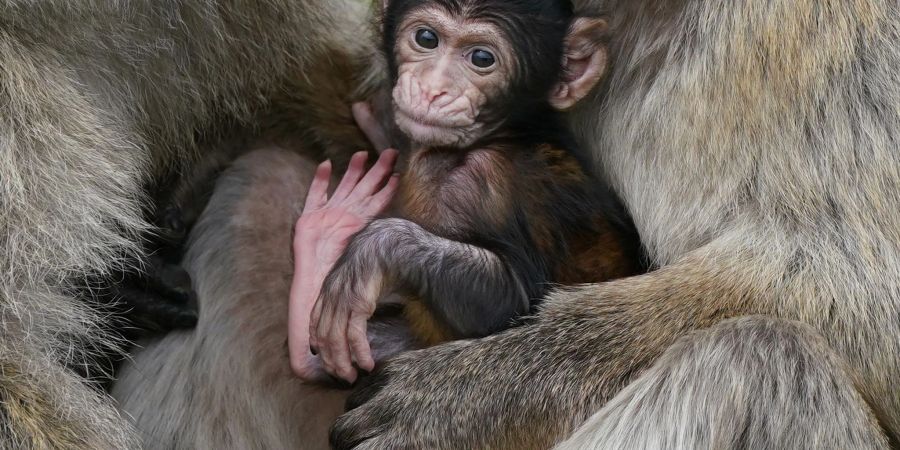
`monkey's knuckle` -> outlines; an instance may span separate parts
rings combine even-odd
[[[329,317],[333,315],[342,316],[349,314],[350,310],[350,306],[347,294],[341,290],[336,291],[328,296],[326,302],[323,303],[323,314],[325,317]]]
[[[342,364],[339,370],[339,375],[341,379],[349,381],[356,379],[356,371],[352,367]]]
[[[291,360],[291,366],[292,372],[298,377],[304,380],[308,380],[316,378],[318,374],[310,365],[303,361],[295,360]]]
[[[358,296],[354,296],[349,303],[349,308],[350,312],[362,315],[371,315],[374,313],[376,305],[372,302],[365,300]]]
[[[344,321],[334,321],[337,323],[332,323],[324,333],[325,342],[328,347],[331,351],[337,350],[344,339],[344,331],[341,325]]]

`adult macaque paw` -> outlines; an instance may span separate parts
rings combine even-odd
[[[462,448],[478,448],[470,445],[476,443],[459,434],[477,433],[496,418],[492,418],[482,424],[470,423],[471,414],[481,417],[478,412],[466,410],[479,404],[470,400],[482,395],[485,402],[504,389],[490,380],[480,380],[476,378],[492,376],[487,372],[475,372],[447,370],[448,366],[459,370],[461,361],[470,350],[473,342],[459,341],[423,350],[405,353],[392,360],[370,376],[363,378],[347,402],[347,407],[351,411],[340,417],[331,430],[330,441],[334,449],[364,449]]]
[[[572,344],[572,337],[556,329],[533,325],[524,325],[479,340],[457,341],[399,355],[362,380],[347,401],[349,412],[339,418],[331,430],[331,445],[337,449],[407,449],[548,448],[577,426],[596,408],[599,397],[595,397],[594,369],[582,356],[566,347]],[[548,348],[567,350],[547,352]]]

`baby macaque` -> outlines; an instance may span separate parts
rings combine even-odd
[[[513,1],[493,0],[392,0],[386,3],[383,19],[384,46],[393,85],[391,106],[394,124],[410,146],[392,217],[372,219],[384,209],[398,179],[388,176],[397,152],[387,151],[364,178],[359,168],[343,181],[331,199],[355,196],[358,206],[342,206],[341,220],[313,208],[299,221],[296,258],[316,267],[297,271],[308,279],[296,279],[292,305],[291,356],[295,369],[304,379],[318,379],[320,370],[351,383],[357,379],[357,368],[370,372],[375,365],[367,335],[367,323],[387,294],[396,293],[405,299],[404,313],[419,344],[430,345],[453,339],[483,337],[514,325],[533,310],[552,285],[603,281],[639,272],[639,245],[621,207],[581,159],[561,114],[589,93],[606,71],[606,23],[601,18],[575,17],[571,2],[558,0]],[[376,144],[390,136],[365,107],[356,106],[357,121]],[[310,191],[313,204],[325,202],[321,182]],[[296,318],[308,312],[314,294],[317,298],[310,318]],[[308,342],[318,353],[318,360],[304,347]],[[327,228],[332,226],[337,237],[328,237]],[[309,341],[300,336],[309,326]]]

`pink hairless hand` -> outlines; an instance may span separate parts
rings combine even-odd
[[[327,379],[320,360],[310,352],[309,343],[310,313],[315,304],[324,280],[343,252],[352,236],[363,229],[373,218],[384,210],[395,194],[398,186],[398,176],[392,173],[398,154],[396,150],[389,149],[382,152],[377,162],[368,172],[363,173],[367,155],[365,151],[355,154],[344,177],[330,198],[327,194],[331,172],[331,164],[328,160],[319,166],[309,190],[303,212],[296,225],[293,245],[295,265],[289,305],[288,332],[289,355],[292,369],[304,381],[322,381]]]

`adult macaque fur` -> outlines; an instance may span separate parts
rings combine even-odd
[[[595,99],[572,110],[572,128],[600,162],[604,175],[623,198],[659,271],[618,282],[561,291],[551,297],[535,323],[477,341],[456,342],[399,356],[350,401],[357,408],[338,421],[332,438],[339,449],[359,442],[361,448],[568,448],[886,448],[900,435],[900,399],[895,390],[900,372],[900,212],[900,164],[897,153],[900,130],[900,47],[900,10],[887,0],[747,2],[723,8],[719,1],[585,0],[578,2],[583,11],[608,15],[611,27],[611,72]],[[182,414],[204,421],[210,399],[234,397],[261,378],[208,378],[185,361],[162,378],[130,376],[121,393],[182,382],[207,392],[187,405],[171,400],[162,388],[128,402],[144,409],[138,421],[180,426]],[[268,397],[228,403],[233,413],[228,423],[252,422],[262,408],[306,407],[283,395],[274,405]],[[168,447],[215,441],[225,428],[194,427],[185,434],[160,436]],[[164,363],[170,356],[162,345],[153,360],[137,354],[133,374]],[[234,431],[244,439],[276,435],[265,428]],[[298,446],[291,435],[283,438],[284,447]],[[288,414],[284,420],[296,428],[298,417]],[[228,351],[209,357],[229,359]]]
[[[144,217],[154,190],[170,171],[188,170],[196,153],[221,140],[236,123],[253,135],[283,136],[280,130],[297,129],[308,153],[342,159],[366,143],[350,118],[349,104],[356,89],[357,58],[372,52],[370,40],[359,33],[367,14],[355,1],[169,2],[73,2],[62,0],[39,3],[6,1],[0,5],[0,281],[0,448],[131,448],[139,446],[132,429],[104,397],[65,367],[87,364],[93,354],[117,344],[101,331],[105,317],[75,298],[72,288],[89,276],[100,276],[142,260],[141,237],[151,229]]]
[[[174,332],[136,352],[133,363],[125,365],[112,393],[125,413],[133,417],[147,448],[249,449],[287,448],[310,449],[327,448],[327,430],[341,411],[348,391],[300,382],[291,371],[286,340],[288,296],[292,275],[291,235],[318,162],[298,155],[295,151],[268,146],[240,158],[224,173],[207,207],[191,234],[184,265],[194,278],[203,313],[195,330]],[[379,317],[372,322],[373,349],[404,347],[412,340],[399,315]]]

